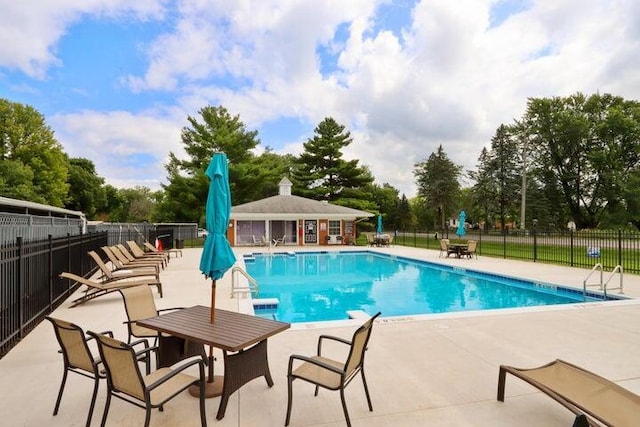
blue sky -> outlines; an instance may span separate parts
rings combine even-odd
[[[164,166],[170,152],[183,156],[179,130],[205,105],[223,105],[259,135],[262,149],[269,146],[277,152],[298,154],[320,120],[330,115],[349,129],[355,141],[344,152],[369,167],[379,184],[389,183],[410,197],[415,195],[414,164],[424,160],[442,144],[448,155],[467,170],[474,168],[482,147],[488,145],[497,127],[522,116],[528,97],[566,96],[576,92],[607,92],[633,99],[640,98],[639,51],[640,7],[636,1],[523,0],[347,0],[180,1],[160,0],[50,0],[0,1],[0,97],[31,105],[43,114],[69,156],[90,158],[107,182],[118,187],[146,186],[155,190],[166,180]]]

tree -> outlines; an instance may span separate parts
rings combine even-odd
[[[257,193],[262,184],[256,180],[256,168],[252,151],[258,144],[257,131],[247,131],[245,125],[238,116],[233,116],[223,107],[206,106],[199,111],[200,119],[188,116],[189,125],[182,129],[182,143],[187,157],[181,160],[172,151],[169,155],[169,163],[165,166],[168,173],[168,184],[163,187],[166,193],[160,202],[154,216],[164,218],[169,221],[195,221],[204,224],[204,212],[209,182],[205,172],[214,152],[219,151],[226,153],[229,163],[229,178],[233,205],[252,200],[250,195]]]
[[[31,106],[11,102],[5,99],[0,99],[0,165],[0,170],[11,171],[0,179],[0,194],[9,197],[13,197],[63,208],[67,195],[68,187],[67,181],[68,161],[59,143],[55,140],[53,132],[46,124],[43,116]]]
[[[114,222],[153,222],[152,213],[154,210],[156,195],[147,187],[136,186],[135,188],[117,189],[117,198],[120,202],[120,207],[111,213],[110,220]]]
[[[571,218],[579,229],[596,227],[607,209],[615,209],[615,204],[622,203],[624,183],[630,171],[637,167],[640,154],[640,103],[609,95],[594,94],[588,97],[578,93],[566,98],[556,98],[529,99],[522,123],[534,143],[534,157],[536,172],[541,184],[551,203],[559,193],[570,217],[554,218],[555,223],[564,224]]]
[[[68,199],[65,205],[66,208],[84,212],[87,218],[92,220],[95,219],[98,212],[104,212],[107,204],[106,193],[104,186],[104,179],[96,174],[95,165],[91,160],[83,158],[71,158],[69,161],[69,169],[68,180],[69,188]]]
[[[479,166],[478,171],[470,174],[476,181],[473,191],[474,199],[481,208],[481,214],[491,222],[494,211],[498,216],[502,231],[510,220],[514,219],[519,209],[521,178],[520,174],[521,170],[518,145],[515,139],[511,136],[509,128],[504,125],[500,125],[491,141],[491,150],[489,151],[483,148],[479,160]]]
[[[462,171],[462,166],[454,164],[448,157],[441,144],[435,153],[432,153],[427,160],[415,164],[414,174],[416,178],[418,189],[418,195],[424,199],[426,206],[430,206],[435,215],[435,219],[441,228],[445,228],[445,218],[449,217],[454,211],[454,203],[460,190],[459,177]]]
[[[315,136],[303,144],[304,152],[300,155],[290,178],[294,184],[293,193],[317,200],[324,200],[353,208],[366,210],[375,209],[375,204],[371,203],[367,196],[366,187],[375,181],[367,167],[360,167],[357,160],[344,161],[342,150],[353,142],[349,132],[345,130],[345,126],[338,124],[332,117],[326,117],[314,130]]]

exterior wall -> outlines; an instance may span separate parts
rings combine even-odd
[[[232,247],[235,246],[235,237],[236,221],[232,219],[229,224],[228,228],[227,229],[227,238],[229,242]]]

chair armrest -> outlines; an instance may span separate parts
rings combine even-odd
[[[333,366],[316,359],[311,358],[306,356],[294,354],[290,356],[288,369],[289,374],[292,372],[293,360],[299,360],[315,365],[333,372],[339,374],[344,374],[344,371]]]
[[[334,341],[348,345],[351,345],[351,341],[340,337],[327,335],[320,335],[318,339],[318,343],[317,354],[321,356],[321,351],[322,343],[323,339]]]
[[[170,372],[163,376],[158,379],[147,387],[149,391],[161,385],[168,380],[183,371],[187,368],[194,365],[199,364],[200,366],[200,379],[204,381],[204,363],[202,359],[198,357],[199,358],[194,358],[190,361],[175,368],[171,368]]]
[[[97,333],[101,335],[106,335],[112,338],[114,337],[113,332],[110,330],[106,330],[108,331],[104,331]],[[94,337],[89,335],[85,335],[85,341],[89,341],[95,339]]]
[[[146,351],[147,348],[149,348],[149,343],[147,339],[145,338],[141,338],[143,339],[140,339],[133,341],[129,344],[131,347],[135,347],[136,345],[143,344],[145,349],[144,351]]]
[[[149,353],[158,349],[158,346],[148,346],[144,348],[135,352],[135,354],[137,358],[142,355],[146,353]]]

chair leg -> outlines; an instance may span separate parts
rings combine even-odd
[[[315,389],[314,396],[317,396],[319,391],[319,386],[316,385]]]
[[[107,397],[106,400],[105,407],[101,423],[101,427],[103,427],[106,425],[106,421],[110,405],[111,397],[111,391],[110,389],[107,393]]]
[[[199,382],[200,395],[199,400],[200,398],[199,406],[200,404],[200,410],[201,426],[203,427],[207,427],[206,415],[205,408],[205,381],[207,380],[201,379]]]
[[[146,407],[145,422],[144,427],[149,427],[150,423],[151,409],[151,407],[149,403],[147,403]]]
[[[288,397],[287,410],[285,422],[285,426],[289,425],[292,406],[292,385],[293,379],[289,374],[288,379]]]
[[[340,389],[340,395],[344,413],[347,425],[347,427],[351,427],[351,425],[346,403],[344,392],[344,383],[343,385]]]
[[[370,397],[366,380],[364,372],[364,368],[361,369],[361,374],[364,387],[365,393],[367,399],[368,405],[370,411],[373,411],[372,405]]]
[[[99,384],[100,379],[101,378],[97,377],[95,379],[93,393],[88,415],[87,418],[86,427],[90,427],[92,415],[94,410]]]
[[[53,416],[57,415],[61,401],[62,396],[64,389],[68,372],[66,365],[65,367],[62,379],[60,386],[58,395],[54,409]]]

